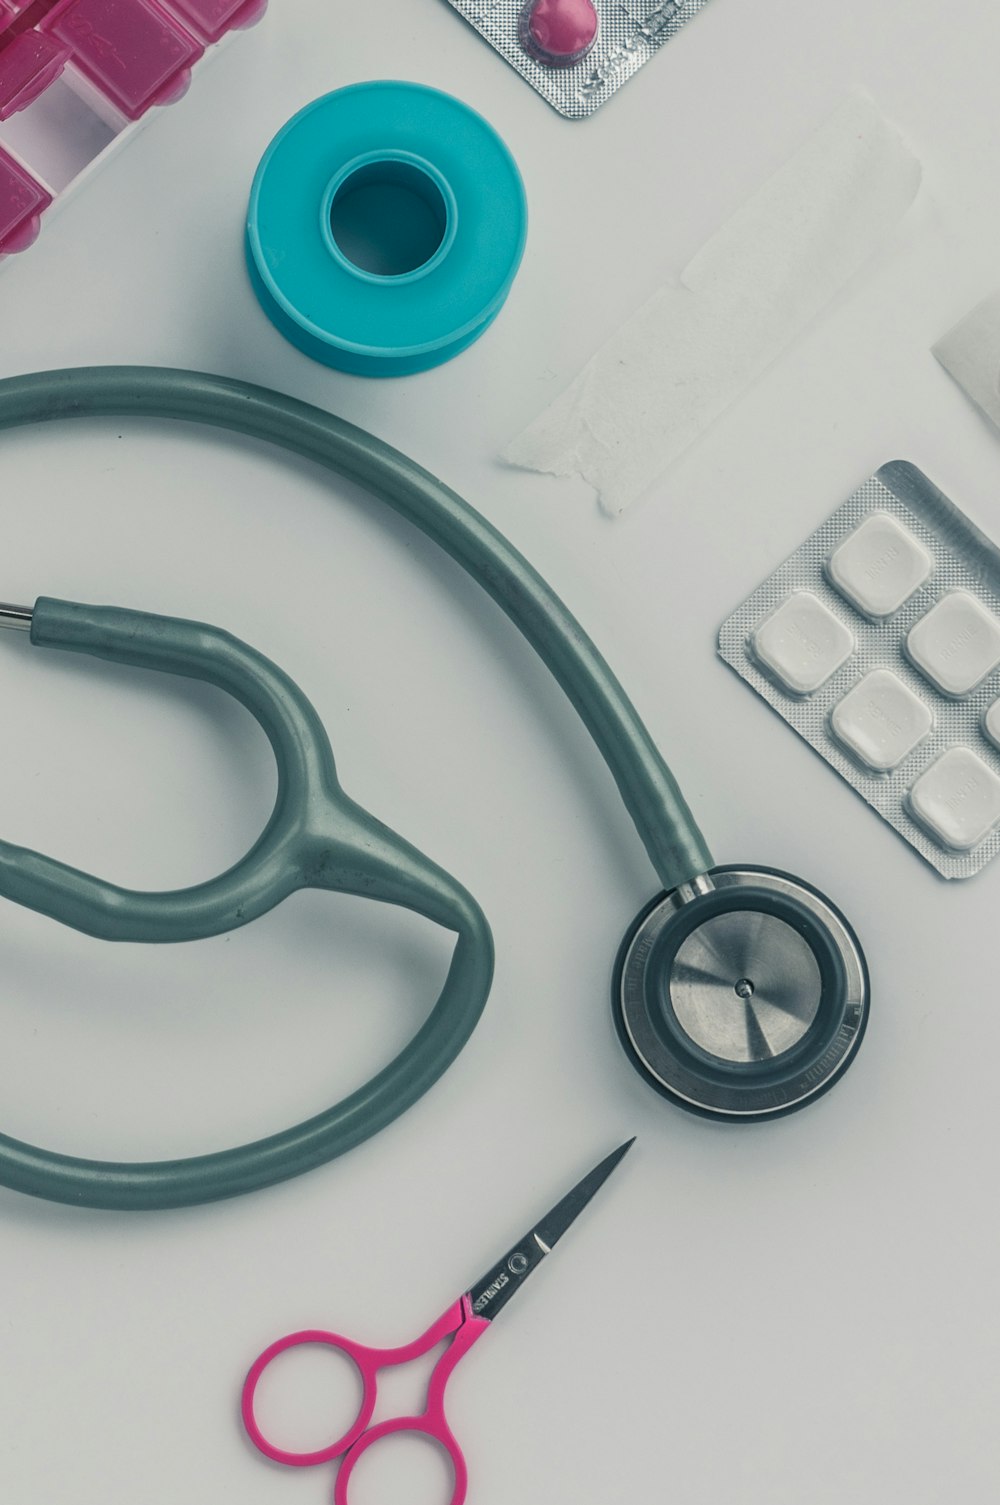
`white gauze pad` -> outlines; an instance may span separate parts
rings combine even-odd
[[[607,513],[622,512],[757,378],[870,257],[914,199],[922,176],[918,162],[868,99],[853,95],[699,250],[681,273],[681,285],[660,288],[590,360],[566,391],[505,449],[503,460],[520,467],[561,476],[579,476],[594,486]]]

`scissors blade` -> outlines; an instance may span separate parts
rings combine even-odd
[[[491,1321],[521,1287],[524,1280],[552,1249],[600,1188],[635,1141],[633,1137],[605,1158],[565,1196],[496,1264],[470,1288],[469,1295],[473,1313]]]

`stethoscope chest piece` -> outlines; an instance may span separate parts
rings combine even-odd
[[[619,951],[613,986],[614,1017],[624,1048],[641,1075],[662,1094],[691,1111],[720,1119],[759,1120],[792,1112],[828,1089],[853,1061],[867,1022],[870,982],[861,946],[844,917],[823,895],[797,878],[768,868],[719,868],[656,899],[634,922]]]

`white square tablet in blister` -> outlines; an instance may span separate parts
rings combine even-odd
[[[1000,698],[991,703],[987,710],[983,719],[983,728],[986,736],[1000,749]]]
[[[910,531],[887,513],[877,511],[860,524],[832,554],[827,562],[827,573],[832,583],[861,613],[876,619],[892,615],[929,577],[933,568],[932,557]]]
[[[855,640],[850,630],[812,592],[800,591],[789,596],[756,628],[752,638],[753,651],[758,659],[791,694],[804,695],[812,693],[828,680],[843,664],[854,650]]]
[[[929,707],[893,671],[878,669],[869,673],[834,706],[830,717],[831,727],[835,735],[867,767],[878,772],[887,772],[897,767],[929,733],[933,725],[933,715]]]
[[[911,810],[944,845],[958,851],[968,851],[978,845],[1000,821],[1000,778],[980,757],[964,746],[955,746],[944,752],[912,786],[907,797]]]
[[[924,676],[945,694],[959,696],[969,693],[1000,663],[1000,622],[970,593],[958,590],[946,595],[910,629],[906,639],[906,650],[911,660]]]

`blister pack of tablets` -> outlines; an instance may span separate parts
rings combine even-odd
[[[448,0],[451,5],[563,116],[579,120],[594,113],[704,6],[709,0]]]
[[[727,619],[719,633],[719,654],[944,877],[970,877],[1000,852],[1000,550],[913,465],[894,461],[869,479]]]

